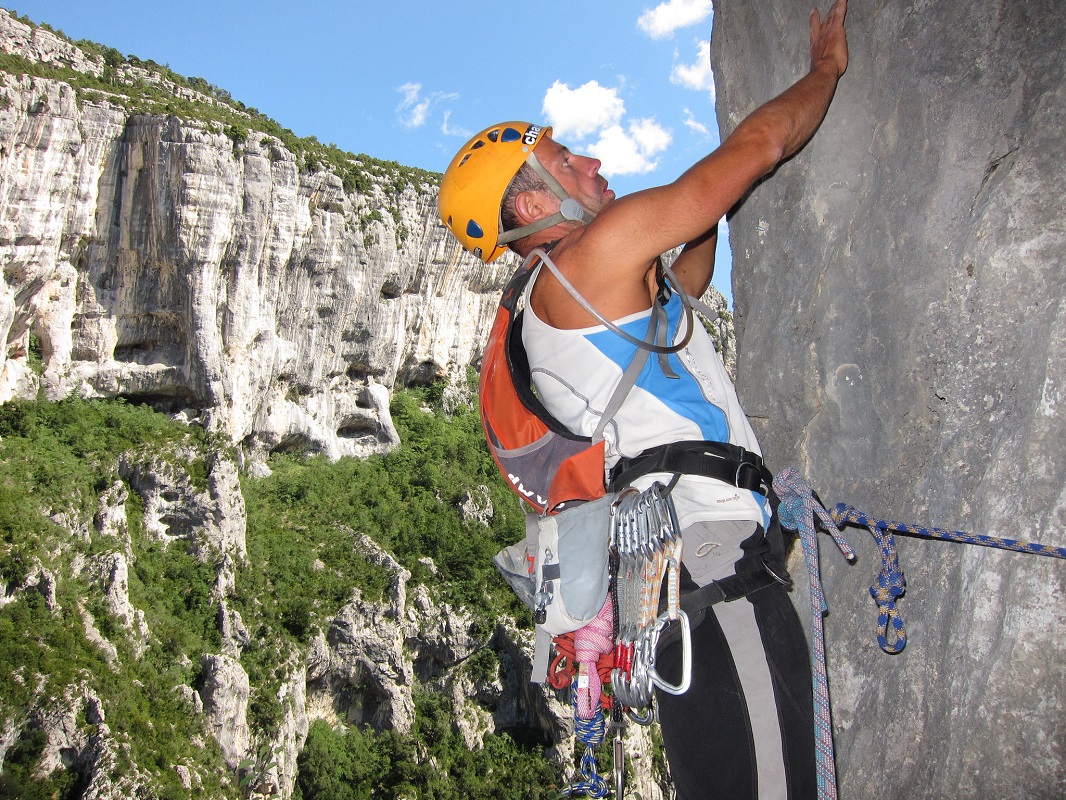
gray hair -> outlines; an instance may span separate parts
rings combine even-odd
[[[528,163],[523,163],[505,192],[501,204],[501,212],[502,231],[509,231],[520,226],[515,209],[515,200],[520,193],[527,191],[550,191],[548,186]]]

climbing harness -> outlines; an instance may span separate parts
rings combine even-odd
[[[556,655],[548,679],[553,688],[570,688],[574,707],[576,737],[585,747],[577,780],[565,788],[563,796],[603,797],[608,790],[606,782],[597,772],[593,752],[605,738],[608,713],[611,717],[610,727],[614,732],[614,784],[618,798],[624,788],[623,712],[636,722],[648,725],[654,718],[650,710],[655,687],[678,695],[688,690],[691,674],[691,640],[687,615],[680,605],[681,538],[673,502],[666,487],[657,482],[642,492],[631,487],[619,493],[612,502],[610,539],[613,589],[596,618],[579,630],[555,638]],[[674,620],[682,626],[683,676],[676,686],[663,679],[655,668],[657,647],[662,630]],[[665,578],[666,598],[660,597]],[[610,683],[610,695],[603,688]]]
[[[615,576],[614,589],[600,616],[616,619],[615,649],[610,653],[600,628],[598,645],[583,657],[567,647],[565,637],[556,637],[557,664],[568,659],[575,666],[569,674],[580,676],[574,693],[576,734],[586,747],[579,772],[580,778],[565,789],[563,796],[606,797],[606,781],[596,772],[593,750],[606,738],[608,727],[614,728],[614,792],[620,800],[624,790],[623,713],[639,725],[654,721],[651,705],[655,689],[681,695],[687,689],[692,660],[684,598],[676,595],[676,570],[680,569],[680,533],[668,488],[657,482],[642,492],[632,489],[621,490],[612,508],[611,543]],[[883,564],[870,593],[878,608],[877,637],[881,649],[890,654],[900,653],[906,645],[905,627],[897,604],[906,587],[893,533],[989,546],[1013,551],[1066,559],[1066,548],[871,518],[846,504],[837,504],[830,512],[796,470],[789,467],[772,479],[773,490],[780,501],[778,512],[781,525],[799,533],[810,587],[811,657],[815,725],[816,771],[819,800],[837,800],[837,790],[823,619],[828,609],[820,576],[819,530],[828,533],[848,562],[855,562],[856,554],[840,530],[847,525],[867,527],[878,546]],[[676,621],[682,629],[683,676],[677,685],[666,683],[655,669],[655,651],[664,627]],[[751,584],[720,582],[712,598],[694,607],[743,596],[772,582],[775,572],[770,568]],[[581,672],[597,674],[599,681],[581,697]],[[599,692],[599,708],[592,709],[593,692]],[[569,635],[576,640],[586,635],[583,629]],[[566,687],[570,681],[552,681],[553,686]],[[611,683],[610,695],[600,684]],[[666,598],[659,596],[665,582]]]

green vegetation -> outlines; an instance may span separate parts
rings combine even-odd
[[[40,730],[31,730],[19,737],[5,755],[3,771],[0,775],[0,797],[4,800],[47,800],[80,796],[80,792],[75,791],[78,782],[76,773],[71,770],[61,770],[46,778],[38,778],[33,775],[34,769],[47,743],[45,733]]]
[[[272,759],[264,756],[234,775],[222,764],[221,753],[182,693],[200,687],[202,655],[220,652],[217,599],[212,595],[221,554],[179,539],[167,545],[144,530],[142,501],[122,460],[183,473],[194,488],[205,486],[220,446],[202,428],[179,425],[160,413],[121,402],[73,400],[56,403],[16,401],[0,407],[0,580],[14,599],[0,606],[0,675],[0,717],[23,724],[31,710],[46,705],[83,706],[78,723],[82,735],[93,736],[102,720],[87,721],[85,698],[98,697],[111,735],[119,748],[115,778],[136,766],[149,776],[160,798],[189,798],[173,767],[184,764],[201,776],[203,796],[238,798],[263,776]],[[386,456],[332,463],[320,457],[281,456],[272,460],[270,477],[242,480],[247,510],[247,561],[237,565],[231,607],[239,610],[251,637],[240,657],[251,683],[249,723],[256,745],[269,740],[286,713],[277,691],[312,639],[358,589],[366,599],[383,597],[391,576],[355,546],[358,533],[373,537],[441,601],[469,607],[477,614],[470,635],[487,642],[500,609],[526,614],[491,566],[493,552],[521,536],[523,514],[484,449],[478,414],[466,405],[446,415],[440,386],[397,393],[391,411],[404,443]],[[469,750],[453,727],[452,710],[445,697],[427,692],[418,696],[416,728],[411,736],[316,724],[300,761],[303,798],[366,797],[370,787],[381,787],[376,797],[542,797],[558,778],[538,749],[526,749],[505,736],[486,736],[484,750]],[[33,777],[45,744],[40,730],[28,725],[14,740],[0,781],[0,798],[77,798],[84,778],[72,769],[59,769],[46,778]],[[114,552],[126,553],[130,602],[146,616],[147,642],[112,614],[90,564]],[[103,493],[118,484],[127,488],[125,534],[104,536],[92,524]],[[491,527],[465,518],[459,507],[477,485],[487,485],[494,512]],[[460,667],[479,680],[496,678],[500,661],[490,648],[480,648]],[[89,634],[94,629],[115,648],[111,656]],[[54,605],[42,569],[52,576]]]
[[[352,547],[352,530],[370,536],[412,573],[414,583],[428,583],[443,600],[476,608],[521,608],[496,574],[490,559],[502,547],[522,537],[523,515],[510,490],[503,483],[485,447],[477,410],[465,406],[451,413],[424,410],[424,404],[433,401],[431,388],[396,393],[391,412],[403,444],[385,456],[331,462],[322,456],[306,457],[282,456],[271,460],[271,477],[243,481],[248,510],[248,546],[250,558],[265,568],[244,574],[237,587],[243,603],[254,597],[271,619],[290,621],[282,626],[298,637],[307,634],[304,611],[314,610],[317,617],[347,601],[352,585],[360,586],[365,596],[380,599],[389,582],[383,569],[370,566]],[[478,521],[464,519],[459,506],[475,487],[486,484],[495,514],[488,530]],[[433,576],[421,561],[424,556],[433,559],[439,574]]]
[[[486,737],[484,749],[471,750],[452,726],[453,711],[446,697],[425,692],[416,698],[417,721],[411,737],[401,737],[390,731],[378,733],[354,728],[336,731],[320,720],[310,727],[304,751],[300,754],[296,796],[308,800],[399,800],[403,798],[425,798],[429,800],[467,800],[471,798],[492,798],[496,800],[533,800],[558,796],[558,778],[539,752],[522,748],[506,735]]]
[[[167,445],[187,443],[205,447],[208,438],[202,429],[183,427],[150,410],[117,402],[70,400],[58,403],[16,401],[0,407],[0,529],[3,535],[3,548],[0,552],[0,578],[17,584],[27,573],[37,549],[56,547],[69,533],[50,519],[56,513],[67,512],[75,523],[90,525],[98,506],[98,495],[118,480],[117,455],[139,449],[146,458],[154,453],[188,469],[188,460],[171,455]]]
[[[134,605],[143,611],[154,636],[139,659],[120,622],[110,617],[84,563],[97,555],[123,549],[119,542],[109,537],[72,536],[71,530],[91,530],[99,494],[118,481],[117,455],[132,451],[169,459],[180,467],[184,459],[167,455],[174,446],[208,442],[202,430],[186,428],[150,410],[115,402],[71,400],[60,403],[16,402],[0,407],[0,578],[10,591],[27,584],[16,599],[0,608],[0,675],[0,705],[5,719],[23,720],[32,707],[50,706],[68,694],[100,697],[113,738],[129,748],[129,758],[156,779],[162,797],[185,797],[172,766],[194,762],[204,766],[205,790],[219,791],[218,778],[224,771],[217,747],[196,747],[191,742],[204,737],[201,723],[172,689],[196,682],[200,653],[217,650],[219,640],[209,595],[216,570],[175,546],[168,550],[145,536],[135,501],[128,505],[130,541],[129,594]],[[75,797],[78,777],[68,769],[43,779],[31,777],[41,749],[40,730],[23,729],[15,747],[25,769],[5,768],[0,797]],[[81,608],[94,615],[97,630],[109,635],[118,657],[110,661],[102,649],[88,640]],[[49,604],[42,569],[54,576],[55,604]],[[82,733],[92,735],[97,723],[82,722]]]
[[[27,362],[32,371],[39,376],[43,373],[44,369],[43,351],[40,340],[36,335],[31,333],[29,336],[27,358]]]

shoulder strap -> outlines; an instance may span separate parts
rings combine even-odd
[[[631,335],[606,318],[574,288],[554,263],[546,251],[541,248],[536,248],[527,257],[526,264],[532,263],[532,259],[538,259],[544,263],[568,293],[590,314],[608,329],[628,342],[642,349],[657,353],[670,354],[680,351],[687,345],[692,334],[693,324],[692,307],[688,296],[683,290],[676,276],[669,267],[663,266],[664,276],[680,296],[685,311],[686,333],[680,342],[671,346],[661,346],[655,343],[655,339],[639,339]]]
[[[510,313],[506,335],[504,354],[514,390],[523,406],[553,432],[572,440],[587,440],[587,438],[574,433],[553,415],[543,404],[532,388],[531,371],[522,338],[523,322],[523,311],[517,307],[534,272],[534,260],[528,257],[505,287],[500,305]]]
[[[505,291],[505,299],[509,300],[513,316],[507,344],[508,360],[513,376],[520,373],[524,379],[515,382],[524,404],[555,431],[575,436],[546,409],[529,387],[530,370],[521,337],[521,312],[514,313],[518,297],[522,295],[538,261],[545,264],[561,284],[582,307],[610,330],[637,347],[633,358],[625,370],[610,399],[591,438],[593,444],[602,441],[604,432],[635,385],[650,353],[657,352],[663,372],[667,377],[678,378],[667,362],[666,356],[679,351],[687,345],[692,335],[694,321],[693,304],[708,314],[709,308],[699,300],[686,294],[672,270],[660,261],[661,268],[666,281],[681,297],[686,323],[686,334],[679,343],[670,346],[666,342],[668,324],[663,304],[653,301],[647,330],[643,339],[638,339],[608,320],[589,303],[564,276],[548,254],[549,248],[535,248],[528,256],[522,266]]]

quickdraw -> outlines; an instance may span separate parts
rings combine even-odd
[[[687,616],[680,606],[680,578],[682,541],[673,502],[663,485],[657,482],[643,492],[630,488],[620,493],[612,509],[612,548],[619,558],[615,586],[618,611],[615,657],[616,665],[611,674],[611,683],[616,699],[629,710],[634,721],[647,724],[649,715],[639,716],[640,712],[650,708],[655,687],[673,694],[680,694],[687,690],[691,679],[691,638]],[[674,620],[682,624],[683,672],[680,682],[675,685],[663,680],[655,668],[656,648],[662,631]],[[667,586],[666,609],[660,613],[660,599],[664,578]]]

